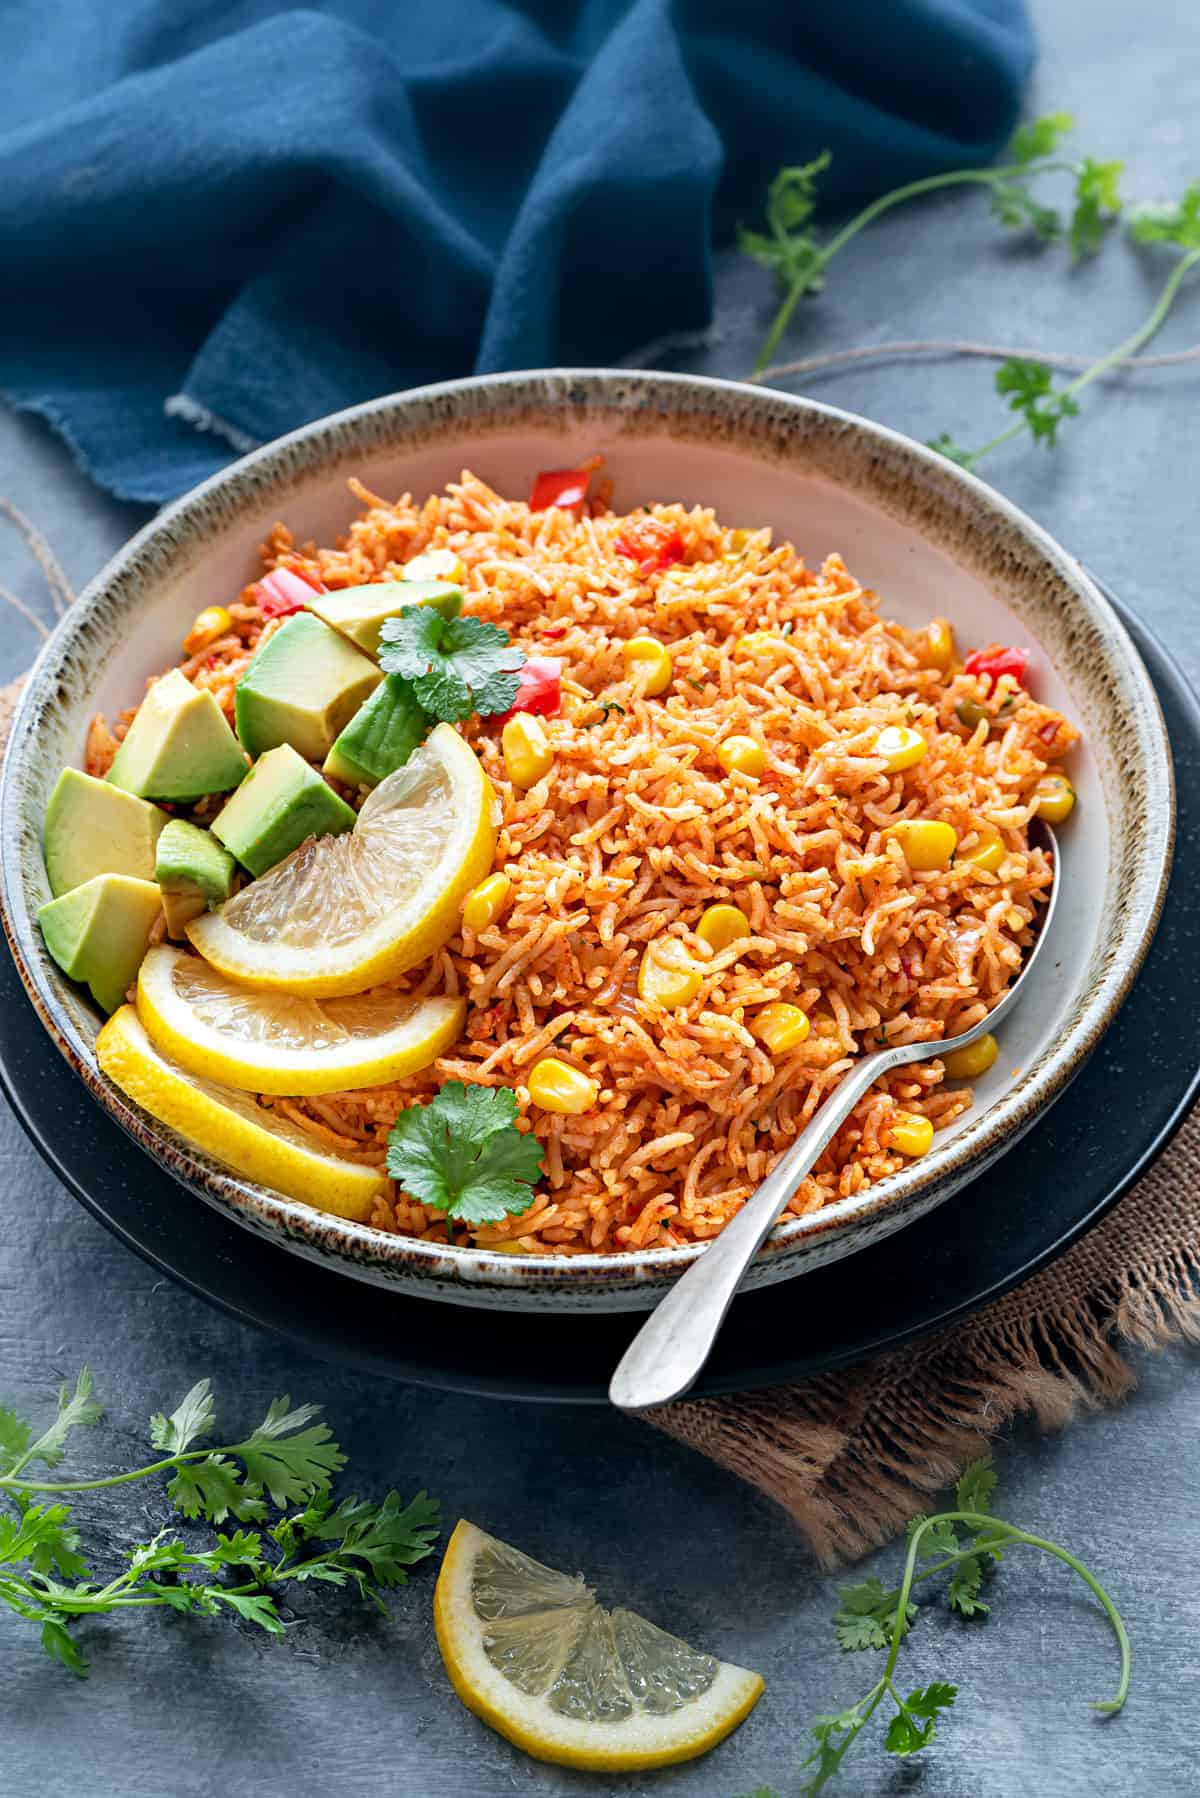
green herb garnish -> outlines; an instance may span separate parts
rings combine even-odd
[[[588,720],[587,729],[606,723],[610,714],[614,712],[624,717],[626,709],[620,704],[614,701],[598,702],[600,716]]]
[[[409,681],[417,701],[433,718],[456,723],[475,713],[490,715],[509,710],[518,694],[518,671],[526,660],[521,650],[512,645],[505,630],[471,615],[447,619],[431,606],[412,605],[384,623],[381,630],[380,667]]]
[[[958,1698],[958,1687],[938,1680],[903,1695],[894,1678],[901,1644],[922,1613],[910,1595],[921,1582],[948,1574],[946,1595],[950,1609],[965,1618],[983,1618],[991,1608],[979,1595],[1007,1549],[1018,1546],[1034,1547],[1066,1563],[1084,1582],[1100,1604],[1114,1632],[1120,1652],[1120,1674],[1115,1696],[1092,1707],[1104,1714],[1118,1713],[1124,1704],[1130,1681],[1130,1647],[1124,1624],[1113,1601],[1089,1569],[1064,1547],[1005,1522],[991,1511],[997,1478],[987,1458],[969,1466],[957,1484],[954,1510],[914,1519],[909,1527],[909,1545],[900,1587],[889,1589],[874,1577],[842,1589],[832,1626],[844,1652],[887,1651],[882,1677],[854,1704],[837,1713],[816,1716],[809,1727],[815,1748],[801,1768],[811,1774],[800,1790],[801,1798],[819,1793],[840,1770],[843,1759],[879,1706],[886,1702],[892,1708],[884,1743],[888,1752],[905,1757],[926,1747],[935,1739],[937,1718]],[[760,1787],[750,1798],[778,1798],[771,1788]]]
[[[822,291],[829,263],[872,221],[899,205],[951,186],[974,185],[990,190],[993,214],[1008,228],[1030,230],[1044,243],[1064,235],[1064,222],[1058,211],[1036,201],[1030,184],[1050,173],[1067,173],[1073,178],[1072,209],[1065,228],[1073,259],[1096,253],[1121,204],[1118,185],[1122,164],[1069,160],[1056,155],[1060,139],[1074,127],[1069,114],[1049,114],[1017,130],[1005,166],[956,170],[916,180],[880,196],[824,242],[818,238],[812,227],[820,177],[831,164],[828,150],[808,164],[780,169],[767,191],[765,232],[742,229],[738,235],[741,249],[774,273],[784,296],[754,365],[754,376],[766,369],[801,297]]]
[[[499,1221],[509,1215],[520,1215],[531,1207],[542,1166],[542,1150],[537,1138],[516,1128],[517,1095],[509,1088],[488,1088],[450,1080],[428,1104],[409,1107],[400,1113],[388,1137],[387,1169],[409,1195],[421,1203],[445,1212],[448,1218],[474,1224]]]
[[[57,1417],[40,1436],[15,1413],[0,1408],[0,1502],[0,1564],[0,1601],[41,1628],[42,1648],[78,1675],[86,1675],[89,1665],[71,1629],[79,1617],[156,1606],[213,1618],[227,1610],[277,1636],[285,1633],[273,1590],[288,1582],[351,1583],[383,1609],[378,1590],[404,1583],[405,1568],[430,1555],[437,1532],[437,1504],[422,1492],[406,1506],[394,1490],[379,1505],[349,1498],[334,1506],[329,1484],[347,1460],[312,1404],[292,1408],[288,1397],[275,1399],[259,1426],[241,1441],[214,1448],[193,1446],[213,1434],[215,1415],[209,1380],[195,1384],[172,1414],[152,1417],[149,1436],[162,1458],[131,1471],[74,1481],[47,1480],[32,1471],[58,1467],[72,1429],[97,1423],[101,1413],[86,1367],[71,1391],[60,1389]],[[260,1527],[213,1533],[210,1542],[200,1547],[168,1525],[145,1540],[114,1551],[121,1568],[107,1581],[93,1573],[64,1497],[170,1474],[165,1496],[183,1517],[218,1525],[230,1518]],[[285,1513],[269,1523],[270,1508]]]

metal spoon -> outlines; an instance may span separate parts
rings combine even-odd
[[[985,1018],[955,1038],[898,1045],[870,1053],[852,1068],[746,1204],[669,1291],[634,1338],[613,1375],[608,1393],[613,1404],[625,1410],[640,1410],[670,1402],[688,1392],[705,1365],[729,1307],[753,1259],[773,1229],[781,1213],[840,1125],[879,1077],[894,1068],[958,1051],[993,1029],[1010,1013],[1030,981],[1049,934],[1059,890],[1059,855],[1053,831],[1041,825],[1053,858],[1054,879],[1038,937],[1016,982]]]

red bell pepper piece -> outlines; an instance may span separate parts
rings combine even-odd
[[[535,478],[529,502],[530,509],[540,511],[555,507],[566,510],[577,510],[584,504],[592,471],[588,468],[540,471]]]
[[[266,575],[256,585],[259,607],[263,617],[267,619],[282,617],[305,609],[314,593],[328,590],[316,578],[289,569],[277,568]]]
[[[1018,686],[1024,686],[1026,670],[1030,653],[1028,649],[995,645],[986,650],[972,652],[965,660],[964,667],[965,673],[983,676],[991,681],[993,688],[1001,675],[1010,675]]]
[[[639,563],[641,574],[655,573],[684,558],[685,548],[682,537],[677,528],[648,516],[631,522],[616,540],[615,547],[618,552]]]
[[[534,656],[527,658],[519,671],[519,684],[516,697],[505,718],[521,712],[550,716],[559,713],[561,702],[561,677],[562,663],[559,658]]]

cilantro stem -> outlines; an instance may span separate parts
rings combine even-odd
[[[764,372],[787,329],[799,300],[811,289],[814,277],[819,278],[832,260],[867,226],[895,207],[938,190],[967,185],[996,187],[1013,178],[1026,180],[1051,172],[1075,172],[1075,163],[1052,159],[989,168],[956,170],[919,179],[882,195],[849,220],[820,250],[814,267],[806,271],[804,279],[789,288],[773,320],[751,371],[752,381]],[[776,232],[776,238],[783,242],[781,233]]]
[[[1137,351],[1157,334],[1170,312],[1184,278],[1200,261],[1200,247],[1189,251],[1178,261],[1164,285],[1150,314],[1130,336],[1094,362],[1060,391],[1060,398],[1072,398]],[[980,459],[1022,434],[1028,427],[1028,419],[1023,416],[996,437],[968,455],[966,465],[973,468]]]
[[[925,1518],[912,1534],[897,1603],[884,1679],[890,1683],[904,1634],[909,1598],[916,1579],[915,1568],[921,1540],[928,1530],[942,1523],[964,1523],[975,1529],[990,1532],[987,1540],[975,1543],[965,1554],[986,1552],[988,1548],[1018,1543],[1042,1550],[1068,1565],[1085,1583],[1099,1602],[1114,1632],[1120,1650],[1120,1674],[1117,1692],[1112,1699],[1094,1702],[1093,1708],[1111,1714],[1120,1711],[1126,1700],[1130,1683],[1131,1651],[1127,1632],[1115,1604],[1105,1589],[1085,1565],[1061,1546],[987,1514],[961,1511],[948,1511]]]
[[[0,1489],[18,1490],[22,1492],[68,1493],[92,1490],[133,1482],[177,1467],[186,1462],[205,1459],[210,1454],[236,1454],[236,1448],[228,1445],[222,1448],[194,1450],[168,1457],[133,1471],[84,1481],[56,1482],[32,1480],[20,1476],[21,1462],[10,1472],[0,1476]]]

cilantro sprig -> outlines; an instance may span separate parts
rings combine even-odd
[[[960,466],[974,470],[982,459],[1026,431],[1049,449],[1056,446],[1059,424],[1079,413],[1077,396],[1128,357],[1134,356],[1158,333],[1171,311],[1187,274],[1200,263],[1200,182],[1192,182],[1179,202],[1141,206],[1131,211],[1130,236],[1139,244],[1169,243],[1184,252],[1171,271],[1152,310],[1138,329],[1096,360],[1071,382],[1056,388],[1048,367],[1035,361],[1013,358],[1001,364],[994,377],[995,388],[1017,415],[1017,422],[976,449],[966,449],[945,433],[932,440],[929,445]],[[1090,165],[1088,207],[1105,208],[1112,165]],[[1079,229],[1086,235],[1098,227],[1083,219]]]
[[[1031,231],[1037,240],[1048,243],[1066,237],[1073,261],[1097,253],[1121,207],[1119,184],[1123,164],[1058,156],[1060,140],[1074,128],[1070,115],[1056,112],[1017,128],[1004,166],[954,170],[916,180],[881,195],[825,241],[816,234],[812,222],[819,195],[819,182],[832,160],[828,150],[807,164],[780,169],[769,187],[765,205],[766,231],[741,228],[738,241],[743,251],[772,272],[784,294],[751,373],[757,377],[767,368],[801,298],[822,291],[830,263],[873,221],[898,206],[946,188],[971,185],[988,189],[993,213],[1005,228]],[[1073,181],[1070,216],[1037,200],[1032,185],[1050,174],[1065,174]]]
[[[427,715],[443,721],[458,722],[475,713],[486,716],[507,711],[515,700],[519,685],[518,672],[526,658],[500,627],[472,616],[445,618],[434,608],[413,604],[382,624],[379,662],[385,672],[403,677]]]
[[[507,1215],[521,1215],[531,1207],[542,1166],[542,1148],[536,1137],[516,1128],[518,1106],[515,1093],[509,1088],[488,1088],[449,1080],[428,1104],[411,1106],[400,1113],[388,1137],[387,1170],[405,1191],[423,1204],[445,1212],[448,1230],[451,1220],[474,1224],[500,1221]]]
[[[438,1507],[424,1492],[405,1505],[394,1490],[377,1504],[349,1497],[335,1504],[330,1484],[347,1460],[313,1405],[292,1407],[288,1398],[276,1398],[256,1428],[239,1441],[216,1447],[196,1446],[215,1431],[215,1412],[209,1380],[198,1381],[171,1414],[151,1418],[150,1441],[165,1454],[146,1466],[89,1479],[49,1480],[36,1470],[58,1468],[73,1429],[96,1424],[102,1414],[86,1367],[71,1390],[61,1389],[56,1417],[40,1435],[14,1412],[0,1408],[0,1602],[40,1628],[43,1649],[75,1674],[86,1675],[89,1665],[72,1629],[80,1618],[149,1606],[210,1617],[230,1612],[275,1636],[284,1633],[276,1592],[289,1583],[352,1584],[362,1597],[382,1606],[380,1591],[404,1583],[407,1568],[431,1554],[438,1531]],[[118,1569],[107,1580],[93,1570],[64,1497],[169,1476],[165,1497],[183,1518],[218,1525],[231,1518],[240,1526],[201,1543],[169,1524],[117,1553]]]
[[[1125,1626],[1112,1599],[1087,1567],[1064,1547],[1009,1523],[992,1511],[997,1478],[988,1458],[969,1465],[957,1485],[953,1510],[914,1519],[909,1527],[907,1554],[900,1586],[890,1589],[873,1577],[844,1588],[832,1622],[839,1645],[846,1652],[879,1651],[888,1654],[881,1676],[857,1702],[838,1712],[816,1716],[809,1725],[814,1749],[800,1769],[810,1775],[801,1789],[802,1798],[813,1798],[835,1777],[852,1746],[882,1704],[890,1710],[884,1745],[889,1753],[904,1757],[928,1747],[935,1739],[938,1719],[957,1702],[958,1687],[938,1679],[903,1695],[895,1677],[901,1645],[922,1614],[911,1593],[921,1583],[948,1575],[945,1592],[950,1609],[963,1618],[983,1618],[991,1607],[979,1596],[1007,1550],[1020,1545],[1038,1549],[1069,1565],[1097,1599],[1114,1632],[1120,1652],[1120,1675],[1114,1696],[1093,1705],[1100,1713],[1116,1714],[1125,1703],[1130,1681],[1130,1647]],[[778,1798],[772,1788],[760,1787],[750,1798]]]

